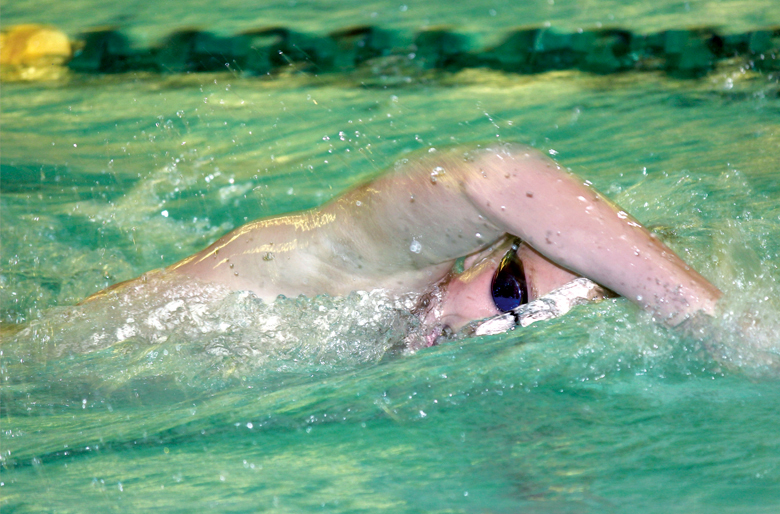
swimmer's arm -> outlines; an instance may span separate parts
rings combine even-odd
[[[455,259],[481,250],[507,233],[517,235],[550,260],[574,272],[587,277],[636,302],[674,326],[699,310],[713,315],[720,292],[633,219],[547,157],[521,145],[500,145],[482,149],[452,149],[432,153],[396,166],[396,170],[348,192],[327,205],[303,214],[258,221],[231,233],[211,247],[173,267],[177,271],[237,288],[269,294],[339,294],[358,289],[382,287],[401,292],[421,291],[446,275]],[[274,259],[262,259],[260,251],[274,254]],[[221,248],[217,267],[210,263],[217,257],[215,248]],[[267,285],[251,282],[266,279]]]
[[[483,150],[472,169],[463,175],[463,192],[477,210],[502,230],[520,237],[538,251],[556,263],[591,279],[628,298],[674,326],[698,311],[713,315],[721,292],[693,269],[631,217],[603,197],[581,179],[567,172],[546,156],[517,145],[503,147],[504,152]]]
[[[480,250],[507,233],[518,236],[554,263],[593,280],[638,304],[671,325],[676,325],[697,311],[713,314],[720,292],[632,218],[576,177],[539,152],[520,145],[497,145],[480,149],[452,149],[433,153],[397,166],[396,170],[363,187],[348,192],[327,208],[340,210],[338,230],[344,231],[339,238],[355,244],[357,254],[364,256],[361,269],[377,275],[398,273],[403,270],[437,270],[432,275],[444,273],[453,260]]]

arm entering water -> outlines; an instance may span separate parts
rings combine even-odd
[[[466,181],[465,191],[475,206],[498,224],[501,229],[519,236],[538,251],[558,264],[589,278],[628,298],[658,316],[669,325],[676,325],[699,310],[713,316],[721,292],[625,212],[604,198],[587,184],[541,154],[528,152],[517,146],[505,146],[505,152],[484,152],[480,176]],[[494,207],[497,201],[502,204],[513,203],[512,214]]]

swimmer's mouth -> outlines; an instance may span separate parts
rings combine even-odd
[[[571,281],[543,296],[526,304],[521,305],[505,313],[470,323],[460,333],[465,336],[477,336],[499,334],[513,329],[517,326],[524,327],[536,322],[556,318],[564,315],[576,306],[599,300],[611,296],[609,292],[597,284],[586,278],[581,277]]]

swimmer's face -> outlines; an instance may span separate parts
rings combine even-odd
[[[437,298],[433,298],[423,318],[424,324],[432,328],[426,344],[434,344],[436,337],[447,330],[458,331],[470,322],[494,316],[513,308],[518,303],[532,301],[567,283],[578,276],[553,263],[525,244],[521,244],[515,252],[516,258],[523,265],[511,265],[514,260],[512,242],[506,241],[501,244],[466,259],[463,272],[453,276],[447,282],[440,284]],[[521,298],[513,299],[514,294],[507,294],[507,290],[516,290]],[[504,284],[503,293],[498,290],[495,279]],[[504,265],[497,276],[497,271],[503,260]]]

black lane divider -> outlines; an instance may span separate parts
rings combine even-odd
[[[743,59],[745,67],[764,72],[780,72],[780,26],[745,33],[721,35],[711,28],[677,29],[648,34],[640,34],[617,28],[589,30],[565,33],[548,28],[523,28],[512,31],[497,46],[474,50],[473,37],[445,29],[432,29],[419,32],[410,40],[399,33],[370,26],[360,26],[339,31],[323,36],[302,33],[280,27],[262,29],[225,37],[198,30],[182,30],[172,33],[157,46],[139,49],[118,29],[104,29],[90,31],[77,36],[76,51],[68,65],[73,71],[88,74],[123,73],[137,71],[160,73],[187,73],[232,71],[251,76],[262,76],[294,64],[299,71],[314,73],[347,73],[387,57],[404,58],[423,69],[457,71],[468,68],[487,68],[521,74],[532,74],[555,70],[576,69],[598,74],[607,74],[628,71],[664,71],[681,78],[695,78],[708,74],[721,60]]]

